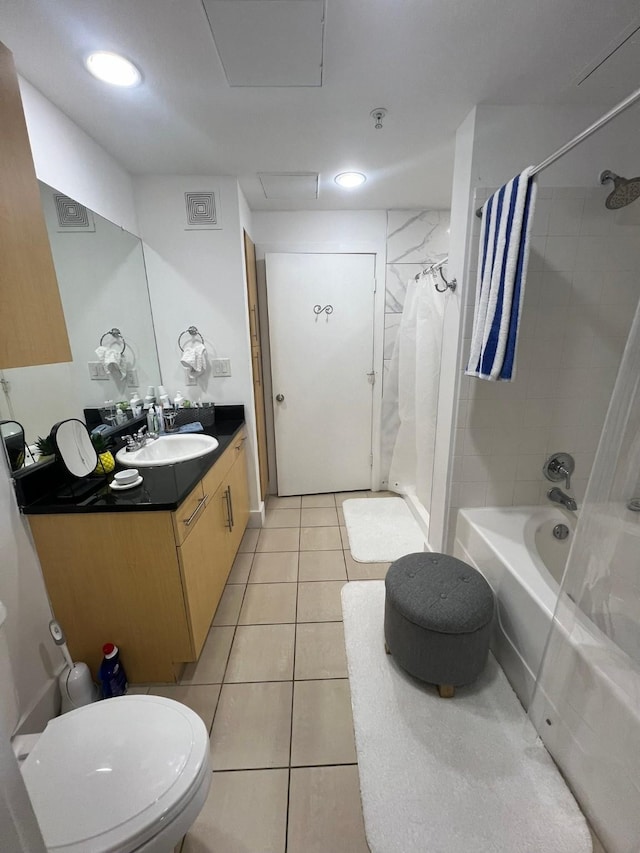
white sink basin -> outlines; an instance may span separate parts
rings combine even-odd
[[[146,445],[139,450],[128,452],[124,447],[116,455],[117,461],[124,466],[137,468],[169,465],[197,458],[211,452],[218,447],[218,439],[205,435],[163,435],[156,439],[148,441]]]

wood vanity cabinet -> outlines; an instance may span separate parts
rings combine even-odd
[[[245,447],[246,433],[243,429],[174,513],[165,511],[36,515],[28,516],[55,616],[64,627],[73,659],[87,661],[95,677],[101,660],[101,647],[106,641],[118,644],[130,682],[174,682],[184,662],[198,660],[249,517],[249,505]]]
[[[30,146],[17,77],[11,52],[0,42],[0,369],[72,361],[63,310],[53,263]]]

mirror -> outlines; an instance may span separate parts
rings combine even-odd
[[[0,372],[0,419],[18,419],[23,425],[27,445],[32,446],[39,436],[47,437],[54,422],[72,418],[83,419],[83,408],[104,405],[105,401],[127,401],[135,392],[144,397],[148,386],[161,384],[161,380],[141,240],[44,184],[40,184],[42,201],[74,362],[4,370]],[[110,361],[114,352],[122,357],[122,371]],[[107,352],[102,363],[95,351],[102,342]],[[110,333],[118,329],[121,339]],[[90,373],[99,374],[102,378],[92,378]]]
[[[0,421],[0,435],[4,446],[10,469],[13,472],[18,470],[24,466],[26,449],[25,444],[25,437],[22,425],[16,421]]]
[[[98,455],[92,443],[90,435],[84,422],[76,419],[68,419],[54,425],[51,432],[51,436],[55,445],[57,454],[72,475],[79,478],[89,476],[95,469],[98,463]]]

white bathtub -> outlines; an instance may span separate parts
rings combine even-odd
[[[552,507],[523,507],[462,509],[458,513],[455,538],[454,555],[479,569],[491,585],[497,600],[497,618],[492,639],[492,648],[524,706],[528,707],[554,611],[575,524],[572,515]],[[570,536],[562,541],[554,538],[552,531],[557,524],[566,524],[570,529]]]
[[[621,629],[616,643],[609,625],[606,637],[595,623],[573,604],[569,588],[560,600],[557,626],[551,635],[542,684],[534,696],[533,717],[544,741],[609,853],[638,853],[640,849],[640,813],[638,795],[640,788],[640,667],[629,659],[635,649],[630,640],[626,649]],[[456,522],[454,555],[479,569],[490,583],[497,597],[497,616],[492,637],[492,649],[525,708],[529,707],[560,591],[560,585],[573,534],[563,541],[553,538],[553,527],[559,523],[574,527],[572,514],[553,507],[522,507],[459,509]],[[633,517],[612,558],[618,583],[629,584],[627,576],[637,577],[639,565],[639,520]],[[609,599],[620,602],[620,612],[611,614],[615,622],[624,615],[624,594]]]

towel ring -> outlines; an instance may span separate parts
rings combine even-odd
[[[195,326],[189,326],[188,329],[180,333],[178,340],[178,346],[181,352],[184,352],[184,348],[181,343],[181,340],[184,335],[188,334],[194,337],[198,337],[204,346],[205,342],[202,335]]]
[[[104,333],[101,337],[99,345],[102,346],[104,340],[107,336],[111,336],[118,339],[122,342],[122,347],[121,354],[124,354],[127,345],[125,340],[123,336],[118,328],[115,327]]]

